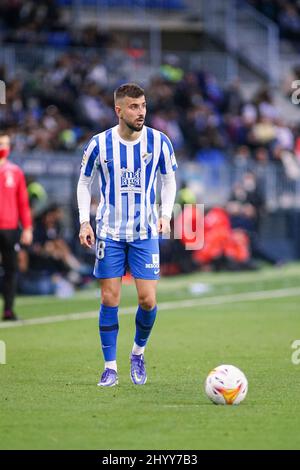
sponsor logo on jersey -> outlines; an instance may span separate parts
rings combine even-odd
[[[158,274],[159,270],[159,254],[152,254],[152,263],[147,263],[145,264],[145,268],[152,269],[158,269],[158,271],[154,273],[157,274]]]
[[[129,170],[125,168],[121,168],[121,190],[124,191],[132,191],[141,192],[141,171],[142,170],[138,169],[134,172]]]

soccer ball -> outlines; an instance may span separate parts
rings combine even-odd
[[[233,365],[220,365],[212,370],[208,375],[205,382],[205,390],[207,397],[216,404],[231,405],[236,405],[242,402],[246,397],[248,389],[248,382],[246,377],[242,371]]]

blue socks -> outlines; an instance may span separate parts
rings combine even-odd
[[[143,309],[139,305],[136,315],[136,321],[135,319],[136,326],[136,331],[135,340],[134,340],[137,345],[141,347],[145,347],[155,321],[157,310],[157,305],[152,310],[148,311]]]
[[[119,329],[118,318],[118,306],[112,307],[101,304],[99,315],[99,330],[103,354],[106,365],[106,367],[115,368],[116,370],[116,354],[117,338]],[[148,311],[139,306],[136,315],[135,324],[136,322],[136,332],[134,341],[136,349],[142,351],[137,353],[142,353],[146,345],[156,318],[157,306],[155,306],[152,310]]]
[[[101,304],[99,315],[99,330],[102,348],[103,353],[105,362],[112,361],[116,361],[116,353],[117,337],[119,328],[118,319],[118,306],[114,307],[106,306]]]

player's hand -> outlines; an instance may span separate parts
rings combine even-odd
[[[87,248],[91,248],[94,245],[95,241],[94,233],[92,228],[89,222],[83,222],[80,227],[79,237],[81,245]]]
[[[165,235],[169,234],[171,230],[170,225],[170,220],[168,217],[164,216],[160,218],[159,219],[157,224],[158,232],[159,233],[163,233],[161,234]]]
[[[31,245],[33,239],[33,235],[32,228],[26,228],[28,229],[24,229],[21,234],[20,241],[21,244],[27,246]]]

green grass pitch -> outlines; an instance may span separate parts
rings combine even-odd
[[[119,386],[109,389],[99,389],[96,384],[103,367],[99,345],[97,312],[100,299],[95,289],[80,292],[72,299],[42,298],[18,298],[17,311],[23,319],[45,319],[45,324],[26,324],[16,327],[0,328],[0,340],[5,342],[7,363],[0,365],[0,449],[266,449],[300,449],[299,425],[300,421],[300,366],[292,363],[292,342],[300,337],[300,284],[300,265],[290,265],[277,270],[265,269],[260,272],[231,274],[199,274],[160,280],[158,302],[161,307],[146,353],[148,383],[140,388],[131,384],[129,374],[129,358],[134,332],[135,291],[133,286],[123,286],[118,347]],[[239,406],[215,406],[207,399],[203,390],[203,383],[208,373],[213,367],[223,363],[233,364],[242,369],[250,382],[246,400]],[[210,290],[202,295],[195,293],[199,282],[209,286]],[[73,316],[72,322],[69,315],[95,311],[88,317]]]

